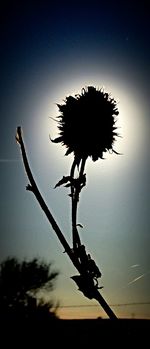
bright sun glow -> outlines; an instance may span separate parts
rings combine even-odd
[[[40,156],[45,157],[45,162],[51,155],[52,161],[58,159],[59,166],[63,166],[62,162],[63,156],[65,153],[65,148],[55,144],[52,144],[49,137],[54,138],[58,135],[57,123],[55,119],[58,114],[57,102],[58,103],[62,104],[66,96],[81,93],[81,89],[86,86],[92,85],[98,88],[103,87],[105,91],[111,94],[113,98],[117,101],[119,113],[116,124],[118,128],[118,132],[121,136],[116,138],[116,142],[114,144],[114,149],[124,155],[128,157],[128,165],[131,160],[140,150],[144,142],[144,124],[142,118],[142,111],[137,103],[138,97],[136,91],[129,86],[113,80],[113,78],[104,78],[98,79],[98,77],[94,79],[86,79],[81,77],[66,82],[62,85],[53,89],[53,93],[47,94],[47,96],[43,96],[43,100],[38,101],[40,105],[35,112],[35,118],[33,118],[33,130],[36,130],[35,143],[39,138],[41,142],[35,145],[39,147],[38,152]],[[105,153],[105,158],[109,160],[107,165],[111,171],[111,169],[121,162],[118,160],[118,156],[113,154]],[[89,160],[88,167],[89,165],[90,170],[94,169],[93,162]],[[115,160],[115,166],[114,166],[114,158]],[[101,83],[103,80],[103,86]]]

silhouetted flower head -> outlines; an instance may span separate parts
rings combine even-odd
[[[60,112],[60,116],[57,116],[58,120],[59,137],[51,141],[57,143],[61,143],[67,147],[66,155],[73,153],[78,161],[89,156],[95,161],[99,158],[103,159],[103,153],[110,151],[114,152],[113,145],[117,134],[115,125],[116,121],[115,117],[119,114],[116,101],[107,93],[100,89],[90,86],[81,90],[81,94],[73,96],[66,97],[64,104],[57,104]]]

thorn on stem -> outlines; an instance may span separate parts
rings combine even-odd
[[[33,187],[29,184],[26,186],[26,190],[31,191],[33,191]]]
[[[20,144],[21,134],[21,127],[19,126],[18,125],[17,130],[15,138],[17,143]]]

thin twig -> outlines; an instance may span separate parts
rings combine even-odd
[[[27,157],[23,140],[22,136],[21,127],[18,127],[17,130],[16,139],[19,144],[21,149],[22,157],[27,176],[29,180],[30,184],[27,185],[26,189],[33,192],[42,209],[47,217],[53,229],[68,255],[72,261],[75,267],[79,270],[81,269],[78,261],[73,254],[71,249],[54,218],[51,213],[41,195],[34,179],[29,165]]]

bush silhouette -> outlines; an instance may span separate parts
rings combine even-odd
[[[36,259],[19,261],[15,257],[9,258],[0,263],[0,316],[3,318],[0,320],[9,319],[22,319],[22,320],[34,318],[36,319],[43,318],[55,318],[57,317],[56,313],[57,307],[52,300],[48,301],[44,298],[43,294],[47,291],[53,291],[55,281],[58,275],[58,271],[53,271],[51,263],[47,263],[41,260]],[[40,295],[42,292],[42,296]]]

